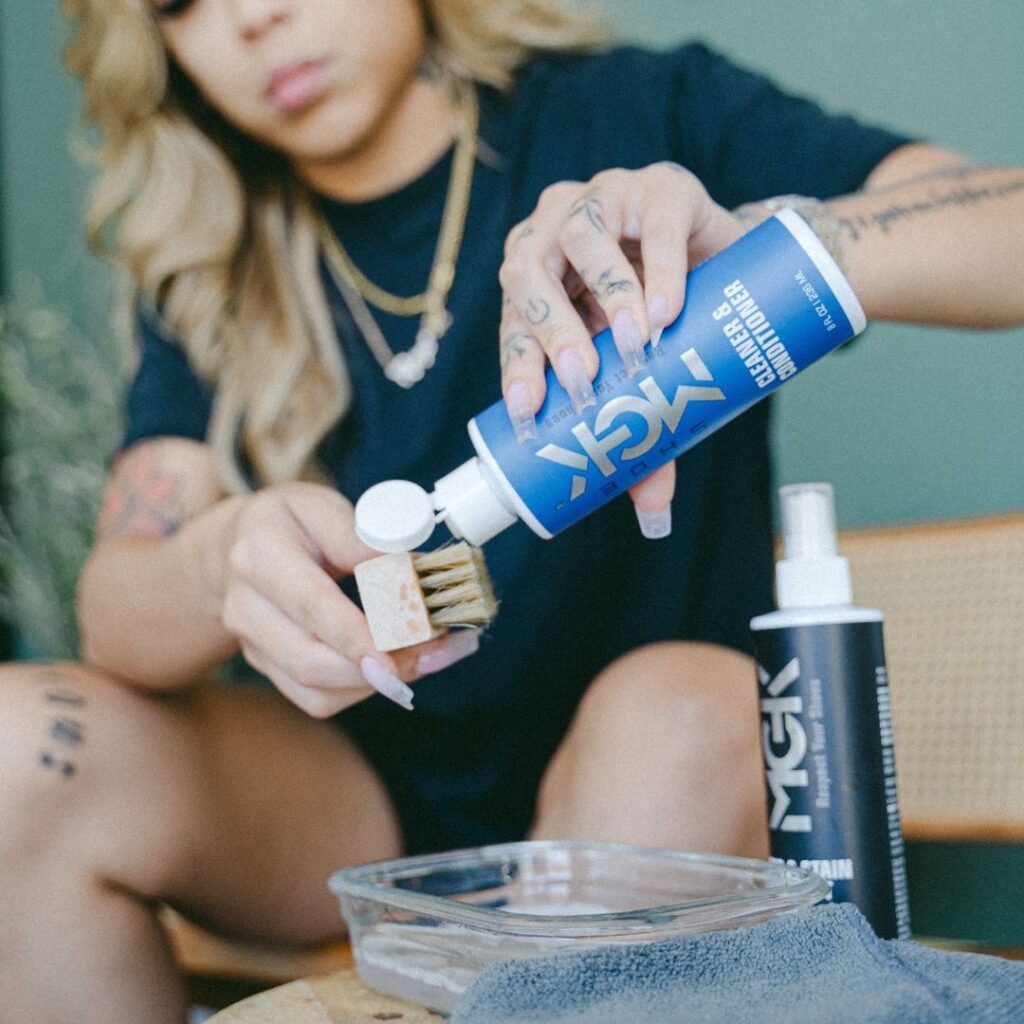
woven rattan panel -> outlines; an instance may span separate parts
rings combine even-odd
[[[886,616],[886,645],[890,674],[899,789],[904,820],[911,826],[920,823],[1006,824],[1024,829],[1024,517],[1018,519],[845,533],[839,544],[851,563],[857,604],[881,608]]]

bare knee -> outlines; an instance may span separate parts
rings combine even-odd
[[[616,660],[595,679],[579,707],[577,720],[582,736],[602,745],[652,747],[696,763],[706,763],[711,770],[726,769],[736,759],[757,748],[756,679],[752,660],[732,649],[710,644],[665,642],[642,647]]]
[[[542,782],[534,835],[595,838],[760,856],[765,852],[764,806],[754,668],[752,660],[732,650],[708,644],[664,643],[640,648],[617,660],[596,678],[582,700],[568,734],[552,760]]]
[[[0,666],[0,779],[0,864],[9,868],[57,855],[70,867],[81,858],[83,867],[102,871],[109,858],[109,843],[131,841],[132,830],[125,827],[134,817],[143,828],[146,823],[146,791],[152,792],[153,766],[167,761],[167,740],[153,724],[161,717],[146,696],[83,666],[23,663]]]

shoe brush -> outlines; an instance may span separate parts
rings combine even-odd
[[[356,584],[374,643],[379,651],[389,651],[422,643],[436,638],[453,628],[487,626],[496,615],[498,607],[481,549],[460,541],[429,552],[409,552],[385,554],[365,561],[355,567]]]

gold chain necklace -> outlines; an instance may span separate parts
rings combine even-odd
[[[436,361],[440,340],[452,324],[452,317],[447,308],[447,300],[455,275],[455,267],[462,240],[469,203],[476,152],[479,114],[475,90],[470,82],[459,85],[460,129],[433,262],[425,293],[406,297],[395,295],[379,287],[361,272],[321,214],[317,219],[318,238],[331,275],[368,346],[388,379],[405,388],[410,388],[420,381]],[[393,353],[368,304],[397,316],[422,315],[413,347],[403,352]]]

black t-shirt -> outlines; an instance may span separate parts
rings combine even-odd
[[[521,838],[530,824],[538,781],[590,680],[614,658],[639,645],[666,639],[700,639],[748,650],[748,621],[771,607],[771,480],[767,436],[769,402],[762,403],[681,457],[671,538],[652,542],[641,537],[628,499],[619,499],[550,542],[538,539],[521,522],[487,544],[486,555],[502,607],[476,656],[416,685],[416,710],[411,714],[375,695],[338,716],[386,781],[399,808],[409,852]],[[441,342],[437,365],[408,392],[385,380],[322,267],[354,387],[352,409],[321,446],[322,461],[342,492],[354,501],[370,485],[388,478],[410,479],[426,487],[473,454],[465,423],[501,395],[497,344],[501,299],[497,275],[508,230],[532,212],[542,188],[561,179],[585,180],[606,167],[638,168],[669,158],[691,169],[726,208],[783,192],[828,197],[857,189],[871,170],[906,138],[831,115],[694,43],[662,55],[625,47],[602,55],[538,57],[522,70],[512,95],[480,89],[482,153],[475,169],[467,225],[449,305],[455,323]],[[330,222],[363,272],[393,293],[415,294],[424,288],[432,261],[451,164],[450,153],[417,180],[384,198],[352,204],[320,199]],[[147,315],[140,317],[141,364],[129,394],[126,444],[162,434],[204,439],[212,396],[191,371],[181,348]],[[394,351],[411,346],[418,320],[374,312]]]

